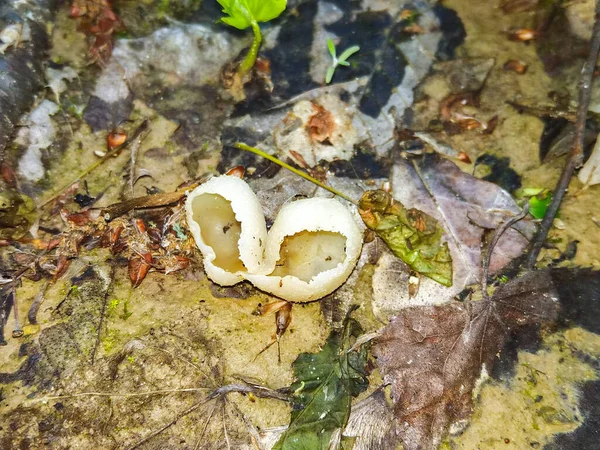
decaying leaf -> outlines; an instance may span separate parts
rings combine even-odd
[[[350,413],[351,400],[368,387],[368,376],[367,361],[368,347],[364,345],[357,349],[352,349],[353,342],[362,332],[360,325],[355,320],[348,318],[342,331],[332,332],[320,353],[302,353],[293,364],[296,381],[291,385],[293,410],[291,414],[290,426],[275,445],[274,450],[308,449],[319,450],[329,450],[332,440],[340,439],[342,431],[346,426]]]
[[[148,272],[151,267],[152,257],[151,253],[148,252],[143,255],[143,258],[139,256],[135,256],[130,259],[128,265],[128,270],[130,279],[133,287],[138,287],[146,276]]]
[[[452,260],[446,243],[441,242],[443,231],[436,220],[425,213],[414,208],[408,209],[392,198],[390,194],[382,190],[372,190],[364,193],[359,202],[359,211],[365,224],[384,240],[396,256],[400,258],[414,270],[433,279],[446,286],[452,286]]]
[[[446,287],[427,278],[422,278],[419,292],[413,300],[409,298],[406,282],[408,271],[403,262],[392,254],[384,254],[378,263],[373,279],[373,303],[377,314],[394,313],[401,308],[411,305],[444,303],[458,294],[470,284],[478,283],[481,277],[482,257],[482,244],[486,234],[520,213],[521,209],[510,194],[495,184],[478,179],[462,170],[452,162],[435,154],[427,154],[409,159],[400,158],[394,165],[391,180],[393,198],[402,203],[407,208],[417,208],[436,219],[445,232],[444,238],[447,243],[453,262],[452,287]],[[521,255],[537,228],[531,219],[525,218],[514,225],[502,235],[492,255],[489,274],[495,273],[515,258]],[[398,273],[407,275],[399,278]]]
[[[396,434],[407,450],[436,448],[451,425],[467,420],[473,410],[473,396],[480,378],[484,377],[493,364],[506,339],[520,327],[526,325],[540,325],[554,321],[558,314],[557,296],[548,272],[531,272],[526,275],[498,288],[491,301],[482,301],[467,303],[455,302],[433,307],[415,307],[404,309],[384,330],[381,336],[375,340],[374,352],[385,383],[390,384],[396,422]]]

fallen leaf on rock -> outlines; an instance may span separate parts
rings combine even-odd
[[[445,303],[457,295],[467,286],[479,282],[481,276],[482,244],[485,234],[520,213],[521,209],[509,193],[493,183],[481,180],[460,170],[454,163],[435,154],[425,154],[422,158],[400,159],[394,166],[391,180],[393,197],[407,208],[417,208],[437,220],[445,231],[444,239],[447,243],[453,263],[453,286],[446,287],[427,279],[423,279],[417,296],[409,299],[407,282],[401,277],[409,272],[403,262],[385,253],[378,263],[373,279],[373,311],[381,317],[392,314],[407,306]],[[523,253],[537,226],[531,219],[526,218],[517,223],[503,234],[494,250],[490,266],[490,274],[494,273]]]
[[[359,212],[366,225],[385,241],[395,255],[400,258],[414,270],[433,279],[446,286],[452,286],[452,260],[449,253],[447,243],[441,243],[443,231],[435,219],[415,208],[408,209],[392,198],[390,194],[382,190],[372,190],[364,193],[359,202]]]
[[[473,399],[480,381],[492,367],[505,341],[522,326],[531,324],[542,325],[554,321],[558,315],[558,298],[548,272],[531,272],[498,288],[491,301],[481,301],[468,303],[454,302],[439,306],[413,307],[402,310],[375,341],[373,351],[385,383],[391,385],[391,396],[394,402],[395,432],[405,449],[436,449],[452,424],[465,423],[473,409]]]

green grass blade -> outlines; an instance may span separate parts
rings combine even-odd
[[[237,142],[233,144],[236,148],[253,153],[275,163],[284,168],[322,188],[356,205],[356,202],[347,196],[331,187],[325,184],[305,173],[295,168],[273,156],[266,153],[258,148],[252,147],[240,142]]]

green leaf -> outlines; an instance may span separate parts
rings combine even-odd
[[[332,331],[322,350],[317,353],[302,353],[293,364],[293,368],[296,381],[290,386],[293,393],[291,420],[289,427],[272,449],[275,450],[327,450],[334,432],[345,429],[350,413],[352,398],[368,388],[367,369],[368,345],[362,345],[360,349],[350,350],[353,342],[362,332],[359,323],[352,319],[347,319],[343,331]]]
[[[360,46],[352,46],[347,49],[338,57],[340,65],[342,61],[346,61],[352,55],[360,50]]]
[[[338,65],[347,66],[351,65],[350,64],[348,61],[340,60],[338,61]]]
[[[223,13],[228,15],[220,20],[229,25],[242,30],[248,28],[254,22],[267,22],[279,16],[286,9],[287,0],[217,0],[219,4],[223,7]]]
[[[335,72],[336,67],[332,66],[330,67],[329,67],[327,71],[325,80],[326,84],[329,84],[331,81]]]
[[[552,191],[546,190],[536,196],[531,197],[529,200],[529,211],[532,216],[536,219],[542,219],[545,215],[548,207],[552,199]]]
[[[329,52],[331,56],[334,61],[337,59],[336,54],[336,50],[335,45],[332,39],[330,37],[327,42]]]
[[[414,270],[446,286],[452,286],[452,260],[446,243],[441,243],[443,229],[434,218],[417,209],[408,209],[391,197],[390,193],[380,190],[371,190],[364,193],[359,202],[359,212],[365,224],[379,236],[383,239],[395,255],[401,259]]]

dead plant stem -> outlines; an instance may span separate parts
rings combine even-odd
[[[593,74],[600,49],[600,0],[597,0],[595,10],[595,20],[587,58],[582,67],[579,90],[579,101],[576,120],[574,141],[565,166],[555,188],[552,200],[549,205],[539,230],[530,248],[525,267],[531,270],[535,265],[539,254],[563,199],[575,169],[582,163],[583,151],[583,143],[585,131],[586,120],[591,97],[591,87]]]

